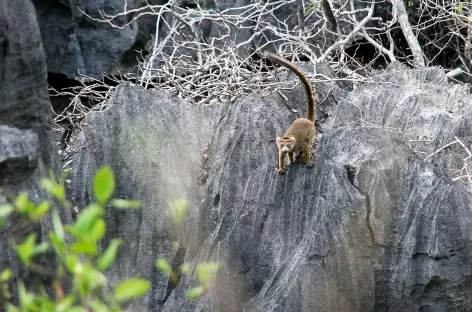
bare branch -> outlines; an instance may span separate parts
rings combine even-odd
[[[354,37],[365,25],[372,17],[374,10],[375,4],[375,0],[371,0],[372,3],[367,15],[349,34],[347,37],[341,40],[336,41],[333,45],[328,48],[318,60],[318,62],[320,62],[324,61],[329,54],[337,47],[345,45],[351,41]]]
[[[453,145],[457,143],[459,143],[456,137],[456,140],[453,141],[443,146],[439,149],[428,156],[424,159],[425,161],[437,154],[446,148]]]
[[[447,73],[446,74],[447,77],[452,78],[456,77],[462,74],[463,72],[461,68],[457,68],[453,70],[452,70]]]
[[[425,66],[425,62],[422,50],[417,38],[413,32],[408,20],[408,16],[403,0],[389,0],[396,8],[397,14],[397,18],[405,38],[408,44],[413,56],[415,65],[423,67]]]

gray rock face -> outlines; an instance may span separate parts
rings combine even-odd
[[[33,0],[37,13],[44,47],[47,57],[48,71],[66,76],[72,79],[76,77],[79,73],[100,78],[102,73],[113,74],[120,70],[136,64],[136,53],[133,49],[144,46],[153,33],[152,27],[146,27],[155,24],[155,20],[142,19],[122,29],[114,28],[104,23],[98,23],[85,16],[83,12],[95,18],[100,18],[100,11],[112,15],[122,12],[125,4],[131,9],[141,6],[141,0],[123,1],[83,1]],[[147,31],[146,37],[138,30],[141,26]],[[134,57],[128,56],[128,52],[134,55]],[[128,22],[129,17],[121,22]]]
[[[39,157],[38,152],[39,148],[38,137],[33,131],[23,131],[18,129],[0,125],[0,183],[3,184],[14,182],[13,183],[26,179],[36,168]],[[9,181],[9,178],[14,179]]]
[[[8,145],[14,149],[19,143],[22,147],[11,154],[14,159],[18,156],[36,157],[39,162],[37,167],[47,171],[48,168],[59,168],[58,156],[52,143],[50,129],[52,122],[51,110],[46,79],[47,75],[45,55],[42,46],[41,38],[33,7],[29,0],[21,0],[21,6],[25,8],[19,13],[15,13],[15,6],[9,2],[1,2],[0,9],[0,43],[4,48],[0,50],[0,62],[2,66],[0,70],[0,124],[9,127],[2,127],[2,134],[11,135],[12,141]],[[2,160],[7,161],[10,157],[8,150],[3,150],[1,154],[7,157]],[[6,144],[7,137],[2,136],[2,144]],[[39,153],[33,151],[38,148],[39,143]],[[32,158],[27,162],[33,162]]]
[[[133,304],[129,311],[465,311],[472,310],[471,276],[472,242],[472,197],[467,187],[451,180],[450,170],[468,155],[455,145],[425,160],[427,156],[457,137],[466,143],[470,140],[471,99],[465,87],[448,84],[442,71],[435,69],[414,71],[395,65],[384,73],[375,73],[371,81],[350,92],[339,82],[327,82],[316,84],[322,110],[332,115],[323,122],[312,169],[300,164],[290,164],[287,175],[277,175],[275,139],[295,118],[277,93],[249,95],[232,104],[196,106],[157,90],[144,90],[128,85],[118,87],[108,109],[90,116],[77,144],[83,147],[76,156],[72,177],[72,188],[76,203],[83,206],[92,199],[87,187],[96,168],[103,164],[111,165],[118,178],[118,195],[143,200],[144,209],[128,212],[109,210],[107,239],[118,236],[126,240],[110,273],[114,281],[137,275],[152,280],[153,288],[148,297]],[[156,256],[166,255],[170,261],[184,260],[192,265],[210,259],[220,259],[224,263],[211,293],[195,301],[186,300],[184,293],[196,284],[193,276],[183,277],[176,288],[168,287],[168,279],[153,267]],[[181,248],[178,255],[170,254],[169,237],[170,220],[166,212],[166,202],[182,195],[188,197],[191,204],[190,215],[180,234]],[[293,107],[303,115],[306,111],[303,87],[286,93]],[[209,162],[201,163],[201,154],[208,142]],[[208,173],[202,186],[198,183],[204,170]],[[317,73],[330,75],[321,65]]]
[[[30,0],[19,0],[17,1],[0,1],[0,137],[0,187],[3,191],[0,195],[0,203],[4,203],[8,197],[16,195],[21,191],[27,192],[32,201],[37,202],[46,199],[46,195],[39,185],[40,178],[48,175],[48,170],[52,169],[55,174],[59,172],[59,161],[57,151],[52,143],[50,128],[52,123],[51,112],[46,80],[46,58],[44,53],[40,34],[33,5]],[[18,220],[10,219],[4,229],[0,230],[0,270],[8,267],[13,269],[16,275],[24,279],[26,285],[32,285],[38,281],[36,274],[31,272],[26,274],[20,266],[14,251],[10,248],[9,239],[14,234],[16,242],[22,242],[29,231],[36,231],[39,237],[44,234],[49,225],[48,219],[38,227],[25,230]],[[62,211],[61,216],[65,222],[70,222],[70,211]],[[12,291],[14,296],[17,290],[15,287]],[[45,262],[45,269],[51,263]]]

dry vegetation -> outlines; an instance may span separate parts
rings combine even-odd
[[[187,4],[179,6],[176,0],[171,0],[164,5],[152,5],[131,9],[126,4],[121,13],[111,16],[103,12],[100,18],[88,17],[98,22],[121,28],[127,27],[144,16],[155,16],[157,28],[151,44],[134,72],[121,77],[115,81],[130,80],[145,88],[158,87],[199,104],[231,101],[246,93],[268,88],[275,88],[277,84],[275,67],[261,58],[262,52],[270,49],[294,61],[327,62],[341,79],[359,83],[372,68],[381,68],[392,62],[401,62],[416,68],[433,65],[443,66],[451,79],[463,82],[470,81],[472,30],[470,20],[472,12],[470,2],[454,0],[448,1],[431,0],[413,1],[394,0],[384,1],[334,0],[330,2],[318,0],[308,3],[301,0],[255,1],[240,7],[221,7],[217,9],[202,7],[199,2],[189,0]],[[104,81],[88,79],[88,83],[72,89],[59,92],[52,91],[53,95],[68,95],[71,99],[70,105],[56,115],[57,130],[63,133],[62,145],[66,157],[72,150],[67,143],[73,130],[80,128],[86,114],[104,108],[115,87]],[[329,79],[312,72],[308,74],[312,81]],[[462,170],[458,177],[464,177]],[[299,83],[295,78],[293,84]]]

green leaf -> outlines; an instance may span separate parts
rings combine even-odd
[[[190,265],[189,265],[185,263],[181,266],[181,271],[183,274],[187,274],[191,272],[191,270]]]
[[[103,207],[99,205],[95,204],[91,204],[90,206],[85,209],[80,213],[76,222],[74,226],[76,233],[74,234],[81,236],[86,235],[96,219],[104,215],[105,212]]]
[[[190,289],[186,294],[189,299],[196,299],[200,297],[205,293],[205,289],[204,287],[200,285],[200,286]]]
[[[14,210],[14,206],[10,204],[0,204],[0,219],[9,216]]]
[[[50,207],[50,203],[48,201],[44,201],[38,205],[35,210],[34,210],[29,214],[29,218],[33,221],[40,221],[43,217],[48,211]]]
[[[70,272],[75,275],[76,274],[80,274],[82,270],[83,272],[82,265],[76,255],[68,254],[67,256],[66,254],[65,262],[66,266],[69,271]]]
[[[111,168],[107,166],[102,166],[97,172],[94,178],[93,185],[94,194],[97,200],[101,205],[105,205],[112,195],[114,191],[115,187],[115,179],[114,174]]]
[[[63,185],[58,183],[53,179],[53,175],[51,173],[51,179],[43,178],[42,178],[40,182],[42,187],[50,194],[54,196],[57,200],[62,201],[66,200],[65,199],[65,189]]]
[[[209,280],[215,276],[220,265],[219,262],[206,262],[198,265],[196,270],[197,276],[197,277],[202,284],[206,284]]]
[[[71,308],[68,312],[87,312],[87,310],[83,307],[77,306],[75,306]]]
[[[187,213],[188,207],[188,202],[185,198],[181,198],[169,203],[169,207],[172,215],[173,221],[174,224],[178,226],[181,222]]]
[[[16,307],[9,303],[7,303],[7,310],[5,311],[10,312],[21,312],[19,308]]]
[[[12,299],[12,295],[10,291],[9,287],[7,283],[4,283],[0,288],[0,295],[4,300],[8,301]]]
[[[92,303],[91,304],[93,311],[94,312],[106,312],[110,311],[110,310],[107,305],[98,299],[93,299]]]
[[[49,244],[46,242],[44,242],[38,245],[34,246],[33,251],[33,256],[36,255],[41,254],[47,251],[49,247]]]
[[[41,178],[40,183],[43,189],[45,189],[48,193],[53,194],[54,194],[55,182],[47,178]]]
[[[307,9],[305,11],[305,16],[308,16],[314,9],[314,5],[313,3],[309,3],[307,6]]]
[[[65,312],[70,311],[70,308],[75,301],[76,299],[74,295],[69,295],[59,300],[56,305],[55,312]]]
[[[108,269],[111,264],[112,264],[116,257],[117,251],[119,247],[123,242],[119,239],[113,239],[104,253],[96,262],[96,268],[102,272]]]
[[[36,239],[36,233],[31,233],[26,239],[23,243],[17,246],[16,247],[17,252],[20,259],[25,265],[29,265],[33,256],[44,253],[49,248],[49,244],[46,242],[44,242],[38,245],[35,245]]]
[[[55,306],[54,302],[50,299],[45,291],[41,291],[41,295],[30,294],[33,296],[34,300],[33,307],[32,305],[31,310],[27,310],[30,311],[54,311],[54,306]]]
[[[141,208],[141,202],[134,200],[117,199],[113,199],[111,203],[113,207],[120,209],[136,209]]]
[[[54,209],[52,213],[52,220],[54,231],[58,239],[63,242],[64,240],[64,231],[60,217],[58,212],[57,209]]]
[[[90,269],[90,265],[86,264],[88,263],[83,263],[77,262],[74,267],[72,272],[73,276],[73,280],[74,288],[78,290],[80,297],[85,297],[89,295],[90,287],[90,278],[88,272]]]
[[[461,16],[463,12],[463,6],[462,2],[459,2],[458,8],[458,12]]]
[[[28,204],[28,195],[26,192],[22,192],[15,198],[14,202],[15,206],[19,211],[20,213],[26,210],[26,208]]]
[[[92,291],[98,288],[99,287],[104,286],[107,282],[106,278],[102,273],[97,270],[94,269],[89,263],[85,263],[84,266],[84,279],[83,279],[88,288]]]
[[[96,242],[101,239],[104,235],[106,230],[106,225],[104,220],[102,219],[97,219],[93,224],[89,232],[88,239],[94,242]]]
[[[11,277],[13,273],[11,269],[7,269],[3,270],[0,274],[0,283],[3,283],[8,281]]]
[[[177,251],[178,250],[180,245],[178,241],[172,241],[171,243],[172,249],[173,251]]]
[[[82,238],[82,234],[79,233],[75,227],[75,225],[65,224],[63,228],[64,228],[65,231],[71,234],[75,237],[78,238]]]
[[[55,232],[51,231],[48,234],[52,246],[58,255],[62,257],[65,255],[66,249],[63,239],[62,241]]]
[[[150,287],[150,282],[142,279],[135,278],[131,278],[123,282],[122,282],[115,287],[114,294],[117,301],[122,302],[134,298],[140,297],[144,295],[149,291]]]
[[[172,273],[172,269],[168,262],[165,258],[161,257],[157,259],[156,263],[156,267],[160,269],[162,271],[167,275],[170,276]]]
[[[36,238],[36,233],[31,233],[22,244],[21,244],[16,247],[18,255],[23,264],[27,265],[30,264],[31,258],[33,256]]]
[[[29,195],[25,192],[21,192],[16,198],[14,201],[14,203],[19,213],[22,214],[28,213],[34,210],[35,206],[35,205],[30,202],[28,196]]]
[[[97,253],[97,249],[96,242],[88,241],[83,241],[72,244],[71,249],[71,251],[77,254],[94,255]]]
[[[19,281],[18,284],[18,292],[20,307],[22,311],[29,311],[31,306],[34,304],[34,295],[27,292],[24,285],[23,281]]]

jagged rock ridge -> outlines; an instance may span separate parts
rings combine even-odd
[[[40,186],[40,178],[48,176],[49,170],[58,175],[60,170],[58,153],[52,142],[51,127],[52,122],[50,104],[47,87],[46,57],[44,51],[33,5],[29,0],[19,0],[17,1],[0,1],[0,140],[0,204],[10,201],[20,192],[26,192],[32,201],[39,202],[47,198],[45,192]],[[37,272],[27,271],[23,268],[10,243],[12,238],[17,242],[23,242],[27,235],[35,231],[39,238],[46,234],[52,225],[48,218],[36,226],[27,227],[17,218],[9,218],[6,227],[0,229],[0,272],[7,268],[12,269],[16,279],[21,278],[25,284],[32,288],[37,285],[39,280]],[[59,210],[64,223],[72,222],[70,211]],[[53,265],[49,260],[42,263],[44,270],[49,270]],[[16,296],[18,287],[11,287],[12,296]],[[4,304],[0,298],[0,308]]]
[[[410,70],[400,66],[392,66],[385,72],[373,73],[370,81],[350,92],[343,83],[332,81],[317,84],[320,109],[331,114],[322,124],[323,134],[319,136],[313,168],[298,164],[291,165],[287,175],[277,175],[275,136],[282,133],[294,118],[283,99],[276,94],[253,94],[239,99],[236,103],[196,106],[157,90],[143,90],[136,86],[120,85],[106,110],[90,115],[77,143],[81,148],[75,159],[72,180],[72,190],[77,204],[83,206],[91,200],[87,187],[96,168],[102,164],[110,164],[117,174],[119,195],[142,200],[146,205],[141,211],[126,212],[110,210],[108,218],[109,239],[118,235],[126,241],[110,274],[116,280],[137,275],[152,280],[153,289],[149,296],[129,307],[133,311],[465,311],[472,309],[471,292],[471,195],[467,187],[451,180],[448,170],[458,163],[441,159],[450,157],[448,148],[425,161],[426,156],[458,137],[466,142],[470,137],[470,96],[465,87],[448,84],[441,69]],[[160,255],[193,263],[210,259],[220,259],[225,263],[217,278],[217,285],[212,293],[196,301],[186,301],[185,293],[193,284],[193,277],[183,277],[176,289],[168,288],[168,279],[154,268],[154,260]],[[165,216],[166,202],[182,195],[187,196],[192,205],[189,218],[181,234],[182,246],[178,256],[169,253],[169,219]],[[303,87],[287,93],[292,105],[302,116],[306,112]],[[198,183],[201,171],[201,152],[211,155],[204,167],[208,172],[203,186]],[[332,75],[322,65],[317,72]]]

